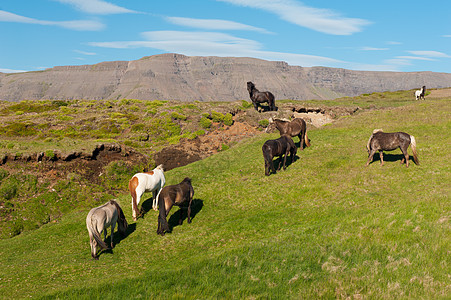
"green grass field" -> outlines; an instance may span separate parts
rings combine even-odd
[[[450,187],[451,99],[440,99],[406,103],[379,110],[367,110],[351,117],[341,118],[333,124],[308,131],[312,146],[298,153],[299,158],[285,170],[266,178],[261,148],[265,140],[278,136],[274,134],[260,135],[201,161],[165,173],[167,184],[179,183],[186,175],[192,178],[195,194],[194,217],[190,225],[185,221],[163,237],[156,235],[157,213],[151,210],[134,224],[132,220],[130,199],[125,186],[118,199],[130,224],[129,235],[118,242],[112,252],[103,252],[97,262],[91,259],[85,220],[88,210],[72,211],[56,223],[49,223],[36,230],[23,233],[13,238],[0,240],[0,297],[7,299],[27,298],[128,299],[138,298],[153,299],[254,299],[265,298],[288,299],[342,298],[359,299],[445,299],[451,296],[451,216]],[[381,167],[377,159],[366,168],[366,143],[374,128],[381,128],[385,131],[404,131],[416,137],[420,165],[411,164],[409,168],[400,164],[401,151],[385,152],[385,165]],[[170,223],[176,224],[178,210],[175,206],[170,214]]]

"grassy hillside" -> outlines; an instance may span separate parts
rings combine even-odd
[[[265,178],[261,148],[264,141],[277,135],[260,135],[204,160],[166,172],[167,185],[178,183],[186,176],[192,177],[195,193],[195,215],[191,224],[176,225],[178,207],[170,211],[173,232],[162,237],[156,235],[157,215],[153,210],[133,224],[131,216],[130,198],[125,191],[117,195],[130,223],[129,235],[118,242],[112,252],[103,253],[98,261],[91,260],[85,218],[89,208],[70,212],[60,221],[0,242],[0,298],[42,297],[47,298],[150,298],[154,299],[181,298],[347,298],[447,298],[451,293],[449,247],[451,243],[450,210],[450,183],[451,99],[441,99],[410,103],[379,110],[368,110],[316,130],[309,130],[312,147],[298,152],[299,159],[285,170]],[[384,154],[386,164],[382,168],[377,160],[365,168],[367,156],[365,146],[373,128],[382,128],[386,131],[404,131],[416,137],[421,165],[400,166],[400,150]]]

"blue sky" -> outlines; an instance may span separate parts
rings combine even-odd
[[[380,0],[376,1],[354,0],[341,1],[335,0],[191,0],[0,0],[0,72],[36,71],[56,66],[93,64],[105,61],[126,60],[136,60],[146,56],[165,53],[177,53],[192,56],[212,56],[253,57],[268,60],[283,61],[303,67],[322,66],[361,70],[416,72],[420,71],[451,72],[451,0],[420,1],[416,0]]]

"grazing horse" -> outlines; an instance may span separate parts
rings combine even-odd
[[[108,245],[101,239],[101,233],[104,232],[104,239],[106,239],[107,233],[107,228],[111,225],[111,248],[113,248],[113,235],[116,223],[118,223],[118,229],[121,235],[125,235],[128,225],[124,214],[121,208],[117,202],[111,199],[109,202],[101,206],[91,209],[86,218],[86,223],[90,239],[91,253],[93,259],[98,260],[97,251],[97,246],[99,246],[103,249],[109,249]]]
[[[425,100],[425,99],[424,95],[425,97],[426,87],[424,86],[420,89],[422,90],[416,90],[415,93],[416,100],[421,100],[421,99]]]
[[[276,111],[275,100],[275,99],[274,95],[270,92],[269,91],[261,92],[257,89],[253,83],[249,81],[248,83],[247,81],[247,89],[249,93],[249,95],[255,109],[258,111],[258,104],[261,103],[267,102],[269,107],[270,112],[271,111]]]
[[[277,170],[280,170],[282,162],[283,155],[285,155],[283,159],[283,169],[286,170],[286,161],[287,157],[291,152],[291,163],[294,162],[297,149],[292,139],[288,135],[284,135],[279,138],[275,140],[270,140],[266,141],[262,147],[262,150],[265,163],[265,175],[269,177],[271,169],[273,173],[276,173],[273,163],[273,158],[277,155],[280,159],[279,165]]]
[[[132,199],[132,213],[134,222],[140,215],[140,211],[138,210],[138,206],[140,199],[144,192],[153,192],[153,204],[152,206],[154,210],[157,210],[157,201],[158,195],[163,187],[165,183],[165,179],[163,165],[156,166],[156,168],[149,172],[142,173],[138,173],[133,176],[129,182],[129,189]]]
[[[191,206],[193,199],[194,191],[191,182],[190,178],[186,177],[181,183],[164,187],[159,195],[158,200],[159,210],[158,223],[157,234],[163,235],[169,231],[169,226],[167,221],[167,217],[173,205],[176,205],[180,207],[184,204],[188,203],[188,223],[191,223]],[[183,224],[182,223],[182,210],[180,214],[179,225]]]
[[[410,145],[412,149],[413,153],[414,160],[417,165],[419,164],[416,148],[416,141],[414,136],[408,134],[403,132],[388,133],[384,133],[381,129],[376,129],[371,136],[367,144],[367,148],[369,156],[368,160],[366,164],[368,166],[373,159],[374,154],[379,151],[381,163],[381,167],[384,164],[383,159],[383,151],[391,151],[400,148],[404,156],[405,157],[401,160],[401,164],[406,160],[406,167],[410,166],[409,165],[409,155],[407,149]]]
[[[306,127],[306,122],[301,118],[296,118],[291,121],[273,118],[271,117],[269,120],[269,125],[266,130],[266,131],[271,127],[275,126],[279,131],[281,136],[284,135],[288,135],[292,137],[298,136],[300,140],[300,149],[303,150],[304,146],[304,141],[307,148],[310,144],[307,134]]]

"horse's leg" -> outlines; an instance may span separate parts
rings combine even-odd
[[[282,164],[283,154],[278,157],[279,160],[279,164],[277,170],[278,172],[281,168]]]
[[[384,165],[383,156],[383,152],[381,149],[379,152],[381,164],[382,167]]]
[[[401,150],[403,154],[406,161],[406,167],[410,166],[409,165],[409,155],[407,151],[407,146],[405,149],[402,147],[400,147]]]
[[[153,203],[152,207],[154,211],[158,211],[157,204],[157,190],[154,190],[153,193]]]
[[[114,246],[113,243],[113,238],[115,226],[115,221],[113,224],[112,222],[111,229],[111,242],[110,244],[112,250]]]
[[[283,170],[286,170],[286,160],[289,153],[288,151],[287,151],[284,156],[283,165]]]
[[[302,150],[304,149],[305,135],[306,134],[303,134],[302,130],[298,135],[298,136],[300,140],[300,149]]]
[[[372,163],[373,157],[376,151],[375,150],[371,150],[371,151],[368,158],[366,165],[367,167],[371,161]]]

